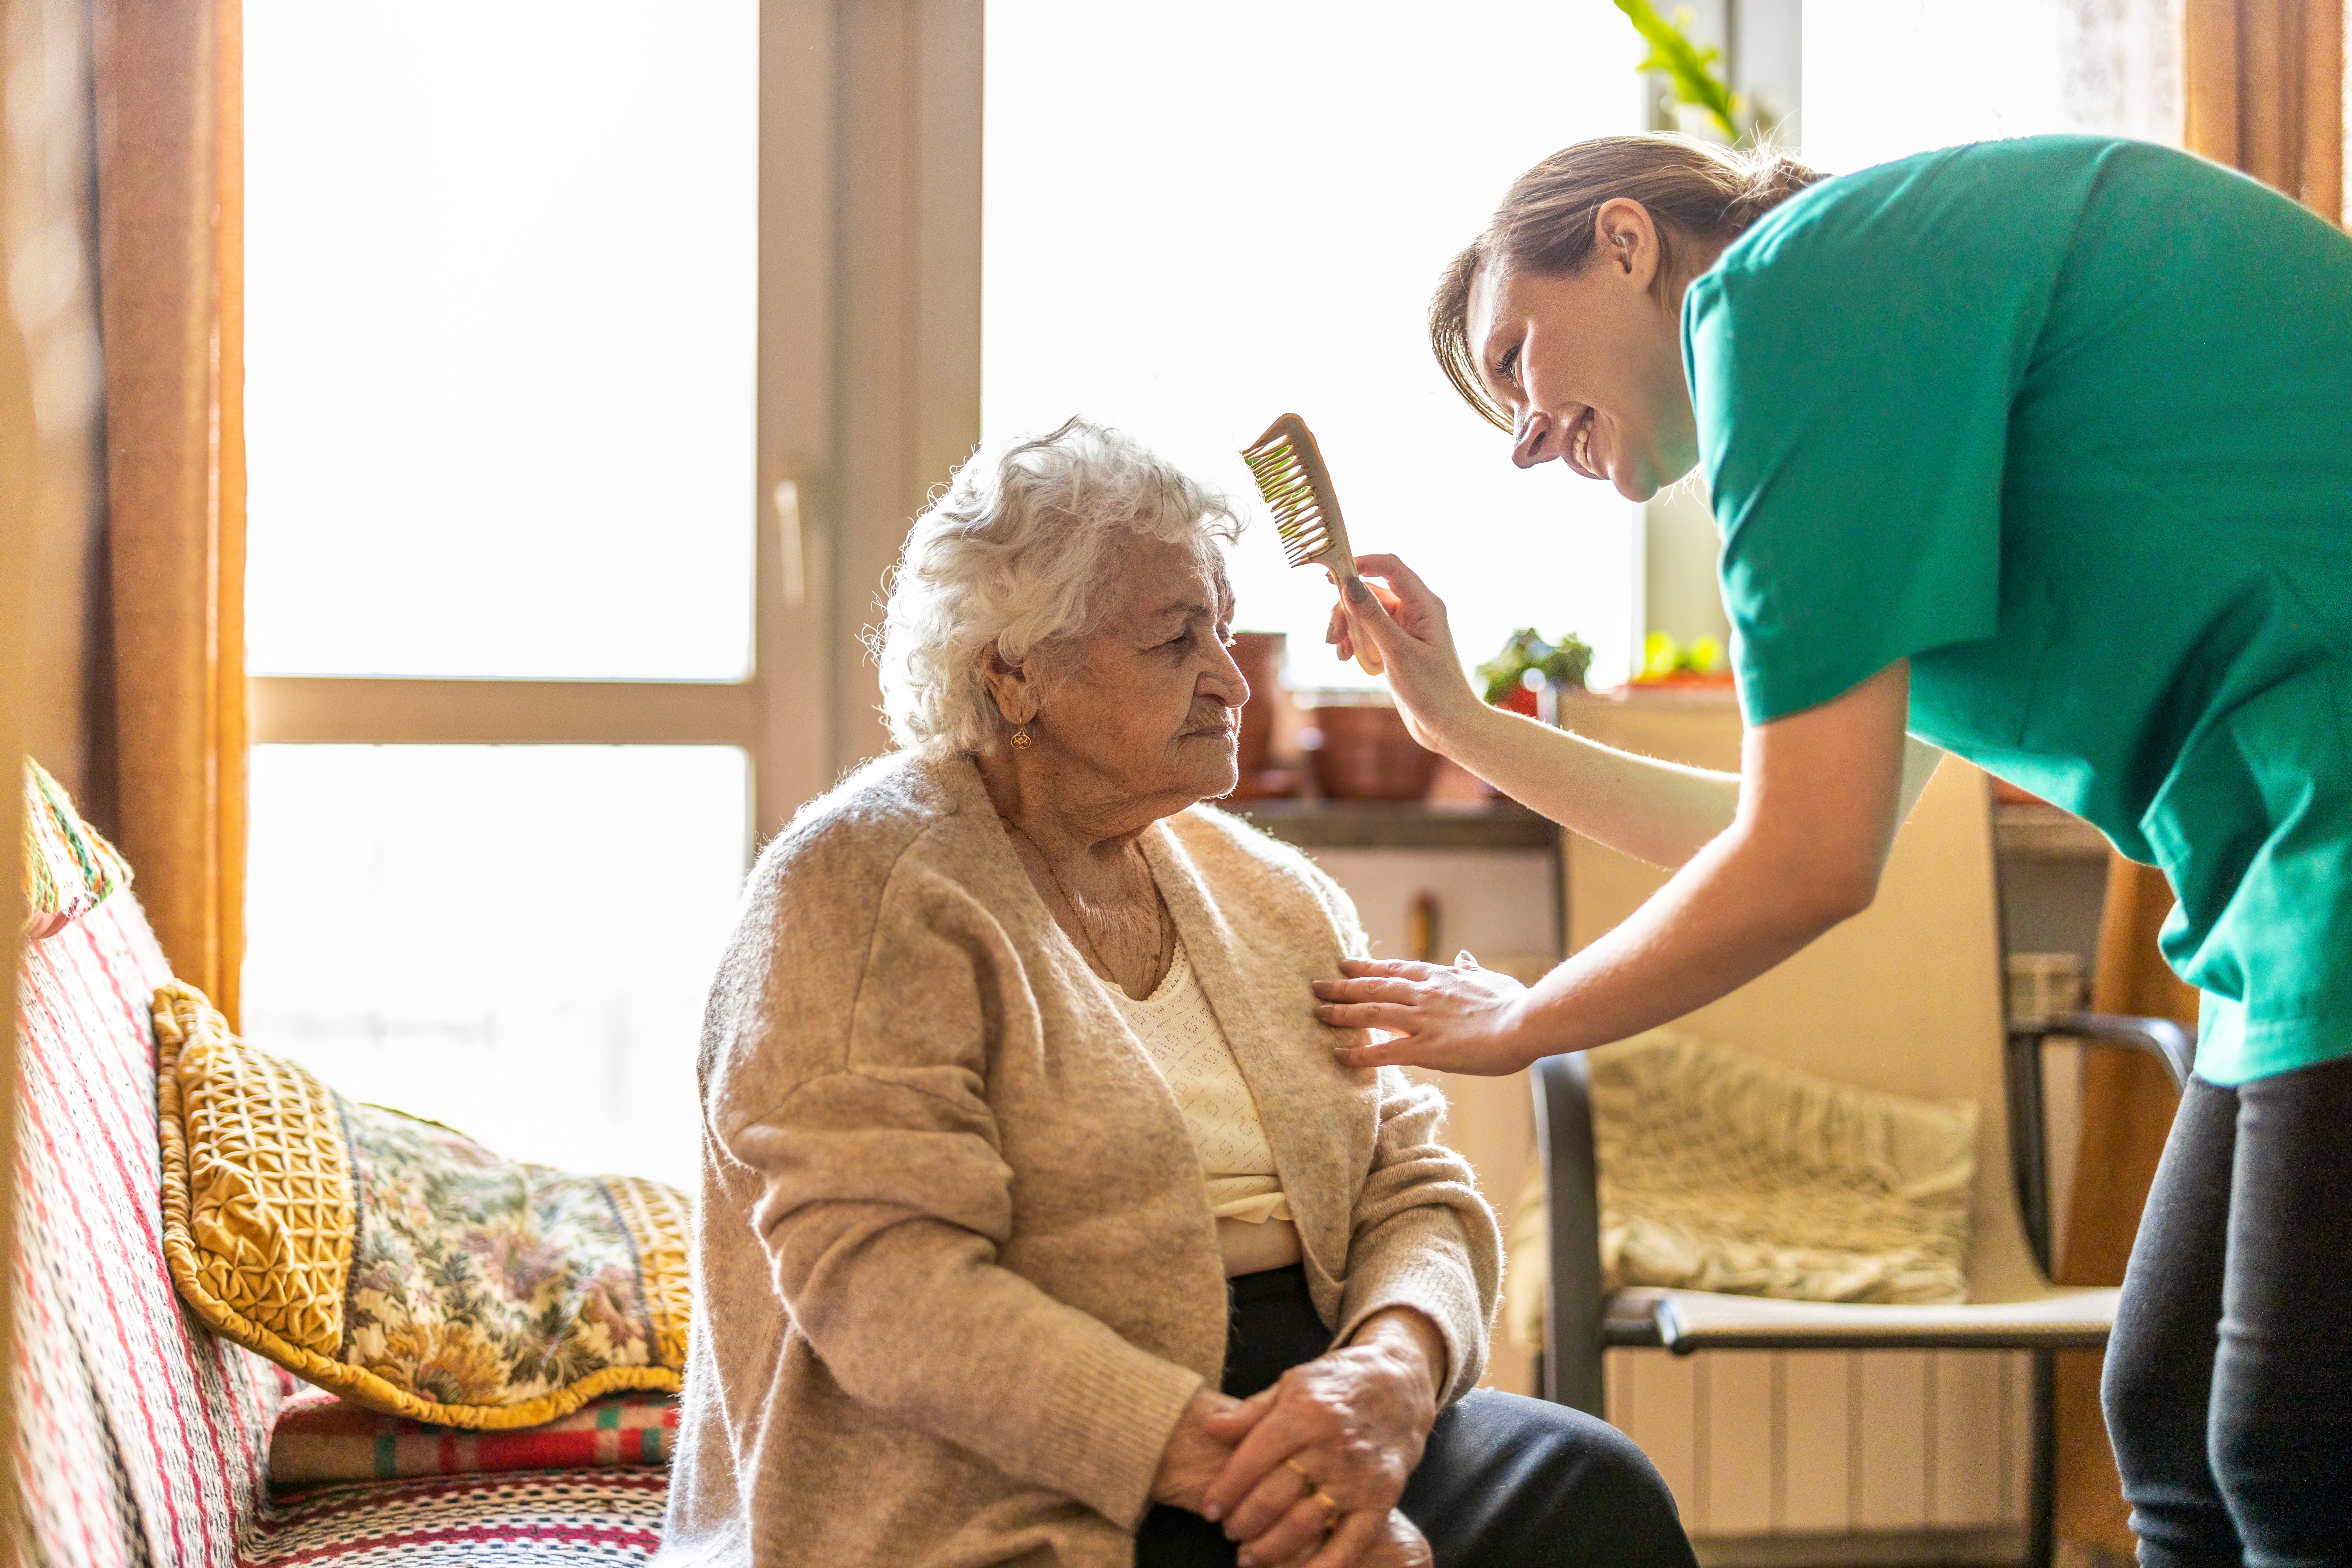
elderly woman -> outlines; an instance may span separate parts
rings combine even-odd
[[[1691,1563],[1670,1498],[1641,1454],[1599,1422],[1537,1401],[1477,1390],[1497,1285],[1497,1233],[1465,1163],[1439,1142],[1439,1094],[1333,1058],[1360,1037],[1317,1022],[1309,984],[1365,946],[1346,896],[1300,857],[1202,802],[1233,789],[1244,681],[1226,651],[1233,605],[1219,551],[1238,527],[1222,501],[1118,436],[1075,420],[1052,435],[975,458],[912,529],[879,640],[887,718],[901,749],[850,776],[764,850],[710,1001],[701,1053],[706,1155],[694,1269],[698,1305],[664,1561],[761,1564],[1345,1564]]]

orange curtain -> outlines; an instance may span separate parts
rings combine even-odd
[[[113,714],[100,744],[111,754],[111,826],[136,874],[139,895],[175,973],[212,995],[235,1023],[244,940],[247,713],[245,697],[241,9],[239,0],[100,0],[96,51],[101,314],[104,342]]]
[[[2346,105],[2343,0],[2186,0],[2184,143],[2190,151],[2245,171],[2335,222],[2344,219],[2343,148]]]

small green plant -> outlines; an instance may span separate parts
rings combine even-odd
[[[1745,100],[1732,92],[1716,66],[1722,57],[1721,49],[1696,45],[1686,31],[1695,18],[1688,7],[1678,9],[1670,22],[1647,0],[1612,0],[1651,47],[1649,55],[1636,69],[1663,74],[1676,102],[1705,110],[1729,142],[1738,143],[1746,133],[1742,122],[1746,113]]]
[[[1528,670],[1540,670],[1547,683],[1557,688],[1583,685],[1592,657],[1592,648],[1571,631],[1555,643],[1546,641],[1532,628],[1521,628],[1512,635],[1496,657],[1477,667],[1486,702],[1498,705],[1522,686]]]

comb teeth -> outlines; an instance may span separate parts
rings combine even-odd
[[[1299,566],[1328,547],[1329,537],[1310,479],[1294,447],[1283,439],[1267,447],[1244,453],[1260,491],[1274,514],[1276,530],[1289,566]]]
[[[1273,515],[1287,563],[1296,568],[1330,553],[1346,574],[1352,574],[1352,558],[1348,555],[1344,525],[1313,435],[1296,414],[1285,414],[1241,454]]]

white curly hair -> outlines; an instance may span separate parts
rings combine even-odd
[[[982,655],[994,643],[1009,665],[1040,660],[1048,679],[1076,666],[1081,641],[1102,623],[1102,595],[1127,540],[1139,537],[1192,547],[1225,588],[1223,546],[1235,542],[1244,525],[1225,499],[1116,430],[1075,416],[1049,434],[982,447],[915,520],[891,581],[882,626],[867,636],[880,669],[884,715],[896,743],[909,748],[938,742],[992,754],[1006,727],[982,675]]]

